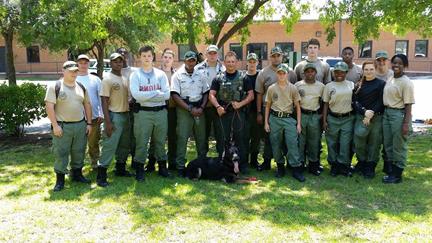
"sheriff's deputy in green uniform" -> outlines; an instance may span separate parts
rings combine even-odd
[[[46,111],[52,127],[53,146],[53,150],[55,157],[54,170],[56,174],[56,183],[54,187],[54,191],[59,191],[64,188],[65,176],[68,172],[69,156],[70,158],[70,165],[72,169],[72,180],[84,183],[89,183],[91,182],[82,175],[82,168],[84,164],[85,151],[87,142],[87,136],[91,130],[92,112],[89,97],[83,85],[75,81],[79,70],[76,62],[68,61],[63,64],[63,79],[48,87],[45,98],[46,107]]]
[[[335,80],[327,84],[324,89],[323,98],[324,105],[323,108],[323,129],[326,133],[326,137],[328,149],[328,161],[331,166],[331,175],[336,176],[339,174],[346,176],[351,176],[350,166],[351,164],[351,144],[353,133],[353,122],[355,117],[352,113],[352,99],[354,83],[345,79],[348,71],[348,65],[344,62],[338,62],[334,68],[334,72]]]
[[[383,101],[385,108],[383,120],[384,148],[389,160],[391,164],[391,173],[383,178],[383,183],[398,183],[402,182],[402,174],[406,165],[408,149],[407,150],[408,134],[411,127],[411,114],[412,106],[415,102],[414,95],[414,86],[411,80],[405,75],[404,71],[408,66],[408,60],[406,56],[402,54],[397,54],[391,58],[392,69],[394,73],[394,77],[388,81],[384,89],[383,97]]]
[[[265,130],[270,133],[270,139],[274,157],[277,164],[277,170],[276,177],[283,177],[285,174],[285,155],[287,158],[289,164],[293,169],[293,177],[301,182],[305,181],[302,170],[302,164],[300,161],[298,149],[298,136],[301,132],[301,121],[300,96],[295,86],[287,80],[289,68],[286,64],[280,64],[277,70],[278,81],[267,89],[266,99],[265,122]],[[286,155],[283,153],[283,144],[287,147],[288,151]],[[293,118],[294,110],[296,113],[296,119]]]
[[[219,116],[218,120],[215,123],[215,132],[221,134],[222,134],[223,139],[217,139],[217,148],[219,156],[221,159],[225,147],[225,143],[229,143],[231,132],[233,136],[232,138],[239,149],[240,161],[240,171],[245,174],[247,170],[247,160],[245,142],[244,138],[242,136],[242,130],[245,129],[244,122],[245,120],[244,107],[254,99],[253,88],[245,83],[241,72],[237,70],[237,57],[235,53],[231,51],[226,53],[224,63],[226,68],[225,72],[218,74],[212,83],[209,95],[209,99],[210,101],[216,109]]]
[[[147,158],[147,154],[150,138],[154,141],[155,155],[159,168],[158,174],[164,177],[168,177],[169,173],[167,169],[167,156],[165,148],[165,144],[168,126],[166,102],[170,96],[169,82],[165,73],[161,70],[153,67],[154,49],[150,46],[143,46],[139,51],[142,67],[131,75],[130,82],[130,89],[133,97],[140,106],[135,108],[134,121],[134,132],[136,139],[136,145],[135,158],[138,163],[136,171],[136,181],[144,181],[144,164]]]
[[[98,186],[105,187],[108,185],[107,180],[107,170],[115,154],[116,160],[116,165],[115,176],[121,176],[130,177],[131,175],[125,168],[130,146],[130,128],[129,113],[128,90],[128,80],[123,77],[121,72],[122,70],[124,59],[122,55],[118,53],[113,53],[110,57],[111,72],[105,74],[102,81],[100,94],[102,103],[102,108],[104,116],[102,150],[101,157],[98,163],[98,169],[97,182]]]
[[[320,165],[320,156],[319,156],[321,140],[321,127],[320,123],[321,117],[320,110],[323,91],[325,86],[322,82],[316,81],[316,75],[317,71],[315,65],[312,63],[307,63],[304,67],[303,74],[304,72],[305,79],[296,83],[295,84],[301,97],[300,103],[301,107],[301,121],[302,131],[299,138],[299,144],[300,160],[304,165],[308,159],[309,160],[308,169],[310,173],[318,176],[321,174]]]
[[[184,65],[177,71],[173,74],[171,85],[171,96],[177,105],[177,151],[176,155],[177,167],[179,176],[184,176],[184,171],[186,160],[187,141],[192,132],[194,136],[197,154],[199,158],[204,158],[206,155],[206,131],[204,110],[207,104],[209,87],[206,81],[201,78],[194,69],[194,68],[197,63],[197,54],[189,50],[184,57]]]

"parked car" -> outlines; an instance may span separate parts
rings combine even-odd
[[[93,74],[97,74],[97,59],[90,59],[89,66],[89,73]],[[110,63],[109,59],[104,59],[104,72],[108,72],[111,71]]]
[[[337,62],[343,61],[341,57],[319,57],[320,60],[329,64],[330,67],[333,68]]]

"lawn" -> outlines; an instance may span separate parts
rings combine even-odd
[[[299,183],[290,176],[280,179],[273,178],[274,172],[251,172],[263,182],[255,185],[224,184],[220,182],[199,181],[195,182],[180,178],[162,179],[155,173],[147,175],[145,183],[136,183],[135,179],[114,177],[111,170],[109,177],[111,184],[108,188],[98,188],[95,183],[95,174],[86,169],[84,173],[93,180],[92,186],[68,182],[64,190],[58,193],[51,192],[55,179],[52,169],[53,158],[48,145],[35,143],[12,146],[4,141],[0,148],[0,241],[72,241],[76,242],[89,241],[166,241],[211,242],[242,241],[264,242],[309,241],[391,241],[395,242],[432,241],[432,133],[414,136],[410,142],[409,160],[403,183],[398,185],[385,185],[381,183],[381,162],[378,167],[379,173],[374,180],[366,180],[357,175],[351,178],[329,176],[328,167],[320,178],[308,174],[306,183]]]

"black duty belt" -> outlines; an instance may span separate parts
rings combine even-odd
[[[319,112],[317,109],[316,111],[310,110],[305,109],[301,108],[301,112],[307,114],[319,114]]]
[[[82,122],[86,119],[83,118],[82,120],[78,121],[57,121],[58,124],[73,124]]]
[[[164,109],[166,109],[167,106],[165,105],[161,106],[150,107],[140,106],[139,109],[141,111],[154,111],[152,112],[160,111]]]
[[[385,108],[387,109],[398,110],[405,110],[405,108],[394,108],[386,106]]]
[[[281,112],[270,109],[270,114],[271,114],[279,118],[284,118],[291,117],[291,113],[289,113]]]
[[[343,117],[347,117],[351,115],[352,113],[353,112],[341,113],[335,113],[331,111],[329,111],[329,113],[331,116],[340,118]]]

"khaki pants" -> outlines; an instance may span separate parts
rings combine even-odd
[[[100,121],[98,124],[97,119],[93,119],[92,122],[92,131],[88,136],[88,151],[90,158],[92,166],[98,165],[97,164],[98,159],[99,161],[100,153],[99,144],[101,136],[101,130],[100,125],[101,125]]]

